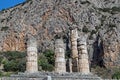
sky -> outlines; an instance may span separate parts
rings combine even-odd
[[[12,7],[18,4],[26,1],[27,0],[0,0],[0,10]]]

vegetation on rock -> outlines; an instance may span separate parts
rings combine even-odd
[[[51,50],[45,50],[45,52],[44,53],[40,53],[38,59],[38,65],[42,67],[43,68],[38,70],[52,71],[54,70],[54,62],[55,64],[54,52]]]
[[[112,75],[112,79],[120,79],[120,71],[118,71]]]
[[[50,50],[45,50],[43,53],[47,59],[49,64],[55,65],[54,64],[55,62],[54,51]]]
[[[8,51],[6,52],[1,52],[1,54],[3,57],[2,61],[1,62],[3,65],[4,63],[4,71],[8,71],[6,72],[11,71],[17,72],[16,71],[22,72],[25,71],[26,61],[25,56],[26,58],[26,56],[25,52],[12,51]]]

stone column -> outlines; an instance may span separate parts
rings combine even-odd
[[[69,70],[71,74],[72,72],[72,59],[69,59]]]
[[[58,38],[55,42],[55,72],[61,73],[66,72],[66,66],[65,53],[63,40],[59,39]]]
[[[26,68],[26,72],[31,73],[37,72],[38,70],[37,56],[37,43],[35,38],[33,37],[32,37],[28,40],[27,45],[27,59]]]
[[[78,70],[78,54],[77,45],[77,41],[78,35],[77,28],[71,28],[70,35],[71,45],[72,53],[71,58],[72,56],[72,68],[73,72],[77,72]]]
[[[78,38],[77,42],[78,40],[78,51],[79,55],[78,62],[79,67],[78,65],[79,72],[83,73],[81,74],[86,74],[90,73],[89,64],[88,57],[87,46],[86,39],[84,38]]]

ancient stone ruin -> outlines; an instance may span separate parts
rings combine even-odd
[[[70,33],[71,47],[72,55],[71,53],[72,61],[72,70],[73,72],[77,72],[78,70],[78,54],[77,45],[77,41],[78,35],[77,28],[72,28],[71,26],[70,30],[71,29]]]
[[[79,52],[78,62],[78,68],[79,72],[83,73],[84,74],[89,74],[90,73],[89,64],[88,58],[87,45],[86,40],[83,36],[83,38],[78,38],[77,40],[78,46],[77,44],[78,48],[78,54]]]
[[[27,57],[26,68],[26,72],[31,73],[33,73],[38,72],[38,68],[37,57],[37,43],[35,38],[33,37],[29,38],[29,39],[27,43]]]
[[[18,75],[11,75],[11,77],[3,77],[0,79],[5,80],[100,80],[102,79],[97,76],[91,73],[90,73],[88,57],[87,46],[86,40],[83,35],[83,37],[78,37],[77,28],[71,30],[71,44],[72,54],[71,58],[73,59],[69,59],[69,62],[70,72],[66,72],[66,67],[65,52],[65,48],[64,44],[63,39],[57,39],[55,42],[55,71],[53,72],[38,72],[37,55],[37,43],[35,38],[33,37],[29,38],[27,45],[27,53],[26,72],[24,73],[18,73]]]
[[[65,54],[64,45],[63,40],[59,39],[57,39],[55,43],[55,72],[61,73],[62,71],[62,73],[65,72],[66,72],[66,67]]]

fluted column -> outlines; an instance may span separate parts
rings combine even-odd
[[[59,39],[58,38],[55,42],[55,72],[61,73],[66,72],[66,66],[65,53],[63,40]]]
[[[35,38],[33,37],[29,38],[29,39],[27,43],[27,59],[26,68],[26,72],[33,73],[38,71],[38,67],[37,58],[37,43]]]
[[[72,56],[71,54],[72,60],[72,70],[73,72],[77,72],[78,70],[78,54],[77,45],[77,41],[78,35],[77,28],[71,28],[70,33],[71,47],[72,51],[71,49],[72,53]]]
[[[78,62],[78,66],[79,72],[84,73],[82,74],[86,74],[90,73],[89,64],[88,57],[87,46],[86,39],[84,38],[78,38],[77,42],[78,40],[78,51],[79,55]]]

